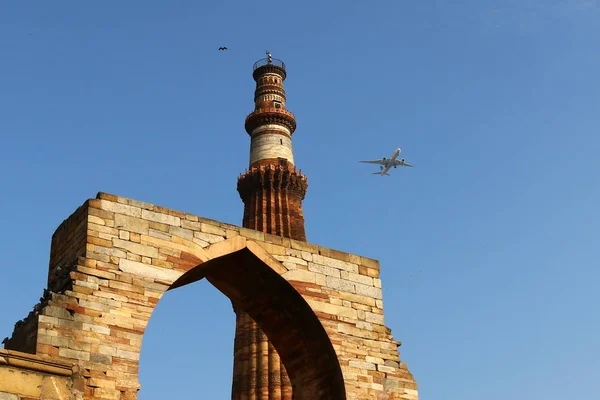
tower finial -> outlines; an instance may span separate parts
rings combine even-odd
[[[267,50],[266,49],[267,60],[268,58],[268,63],[271,64],[272,62],[272,57],[271,53]]]

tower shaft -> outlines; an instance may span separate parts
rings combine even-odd
[[[285,65],[280,61],[272,58],[269,54],[267,59],[261,60],[254,65],[253,79],[257,82],[254,98],[255,110],[246,117],[245,128],[251,139],[249,168],[238,179],[237,189],[244,204],[243,227],[302,241],[306,241],[302,203],[308,186],[306,177],[296,170],[292,144],[292,135],[297,127],[294,115],[286,109],[286,95],[283,84],[286,77]],[[289,378],[277,352],[266,336],[248,314],[234,308],[236,315],[236,330],[234,348],[234,372],[232,390],[232,400],[292,400],[292,388]]]

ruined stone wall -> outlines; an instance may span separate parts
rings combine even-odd
[[[76,263],[77,259],[85,254],[87,239],[87,227],[89,216],[95,211],[89,211],[87,202],[81,206],[68,218],[61,223],[52,236],[51,245],[48,275],[48,288],[54,292],[60,292],[64,283],[61,278],[65,276],[64,270]]]
[[[384,322],[382,293],[378,262],[368,258],[202,218],[131,199],[100,193],[96,199],[88,200],[62,234],[72,238],[73,250],[59,240],[53,244],[65,249],[51,254],[80,254],[81,217],[85,220],[84,253],[68,271],[69,283],[63,291],[53,292],[37,316],[37,354],[77,365],[83,371],[85,398],[131,400],[137,398],[139,362],[143,334],[154,307],[166,291],[205,277],[257,322],[276,348],[289,373],[296,399],[349,399],[354,400],[377,399],[418,400],[416,383],[404,363],[400,362],[398,346]],[[85,217],[77,215],[83,209]]]
[[[93,214],[94,210],[89,211],[86,202],[81,206],[68,218],[61,223],[52,236],[47,283],[47,288],[43,290],[42,296],[29,314],[23,320],[16,322],[11,338],[5,342],[4,348],[32,354],[36,353],[38,344],[37,335],[39,330],[38,321],[38,313],[47,305],[52,293],[63,293],[71,288],[71,278],[70,274],[79,257],[86,254],[88,218],[88,211]]]

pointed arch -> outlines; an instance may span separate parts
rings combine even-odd
[[[316,314],[298,291],[282,276],[288,269],[255,242],[238,236],[209,246],[200,252],[190,248],[191,255],[205,260],[179,277],[168,290],[183,286],[204,278],[230,299],[235,308],[245,312],[258,324],[275,348],[285,366],[294,389],[294,398],[299,400],[306,399],[316,400],[321,399],[346,399],[344,381],[337,355],[328,335]]]

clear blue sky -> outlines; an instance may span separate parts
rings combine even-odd
[[[0,303],[0,338],[11,334],[14,322],[26,316],[45,288],[51,234],[84,200],[104,191],[240,225],[243,205],[236,191],[236,179],[248,164],[249,138],[244,130],[244,117],[253,110],[252,64],[269,50],[288,65],[288,107],[299,119],[293,145],[297,164],[309,177],[309,190],[304,204],[308,242],[380,259],[387,326],[402,343],[401,356],[418,380],[422,400],[595,399],[600,391],[599,237],[600,7],[599,0],[422,1],[224,2],[130,0],[126,2],[3,2],[0,12],[0,199],[2,205]],[[145,335],[141,361],[142,400],[188,397],[215,399],[230,398],[234,317],[229,301],[205,281],[168,293],[159,304]],[[416,168],[393,170],[391,178],[370,175],[376,168],[356,161],[388,156],[396,146]]]

